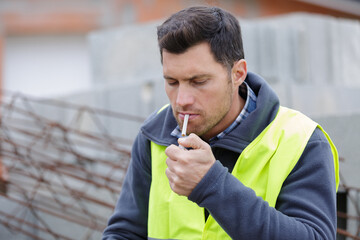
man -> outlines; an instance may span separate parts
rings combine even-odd
[[[243,50],[240,28],[237,20],[230,14],[216,7],[192,7],[176,13],[158,27],[158,38],[165,82],[165,90],[171,104],[156,112],[145,121],[134,143],[131,161],[116,208],[103,234],[103,239],[290,239],[335,239],[336,229],[336,193],[338,177],[338,156],[335,148],[322,128],[301,113],[279,106],[279,99],[267,83],[258,75],[248,72]],[[185,115],[189,115],[186,137],[182,138],[180,130],[183,125]]]

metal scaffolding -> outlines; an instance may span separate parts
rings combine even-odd
[[[99,239],[116,202],[130,158],[131,139],[126,139],[112,134],[107,127],[108,121],[136,121],[140,123],[145,119],[134,116],[98,109],[75,105],[55,100],[42,100],[32,99],[19,94],[13,95],[4,95],[1,105],[0,156],[8,176],[2,180],[0,198],[0,224],[12,234],[17,235],[21,234],[34,239]]]
[[[360,188],[356,187],[348,186],[340,170],[340,179],[341,185],[340,183],[337,199],[337,215],[338,219],[337,238],[339,240],[345,239],[349,239],[360,240]],[[340,157],[340,161],[342,164],[346,164],[346,160]],[[341,193],[345,197],[341,198]]]

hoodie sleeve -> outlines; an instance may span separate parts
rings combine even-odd
[[[256,196],[253,190],[245,186],[217,161],[189,196],[189,200],[196,202],[200,207],[205,207],[232,239],[267,239],[286,240],[291,239],[295,240],[312,239],[335,239],[336,231],[336,186],[332,152],[328,142],[321,130],[316,129],[310,139],[299,161],[284,183],[277,200],[276,208],[270,207],[267,202]]]
[[[108,222],[108,226],[104,230],[102,238],[103,240],[124,239],[130,239],[135,240],[147,238],[147,226],[148,206],[148,202],[151,178],[150,142],[140,133],[137,137],[133,145],[131,161],[127,171],[120,195],[113,213]]]

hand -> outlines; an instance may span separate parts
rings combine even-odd
[[[176,193],[180,195],[189,196],[192,191],[216,161],[211,150],[211,147],[199,137],[192,133],[187,137],[178,139],[179,144],[187,148],[193,148],[189,150],[183,149],[173,144],[166,148],[165,153],[168,157],[166,163],[168,167],[166,170],[166,174],[169,180],[171,189]]]

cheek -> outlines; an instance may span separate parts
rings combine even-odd
[[[165,91],[167,96],[171,103],[172,102],[173,102],[174,95],[175,95],[174,91],[165,86]]]
[[[219,90],[219,91],[212,92],[212,93],[209,97],[208,95],[207,103],[205,104],[210,105],[210,110],[218,111],[222,111],[226,109],[230,103],[232,98],[232,92],[228,89],[223,86],[220,88],[219,86]],[[220,89],[222,90],[221,92]]]

